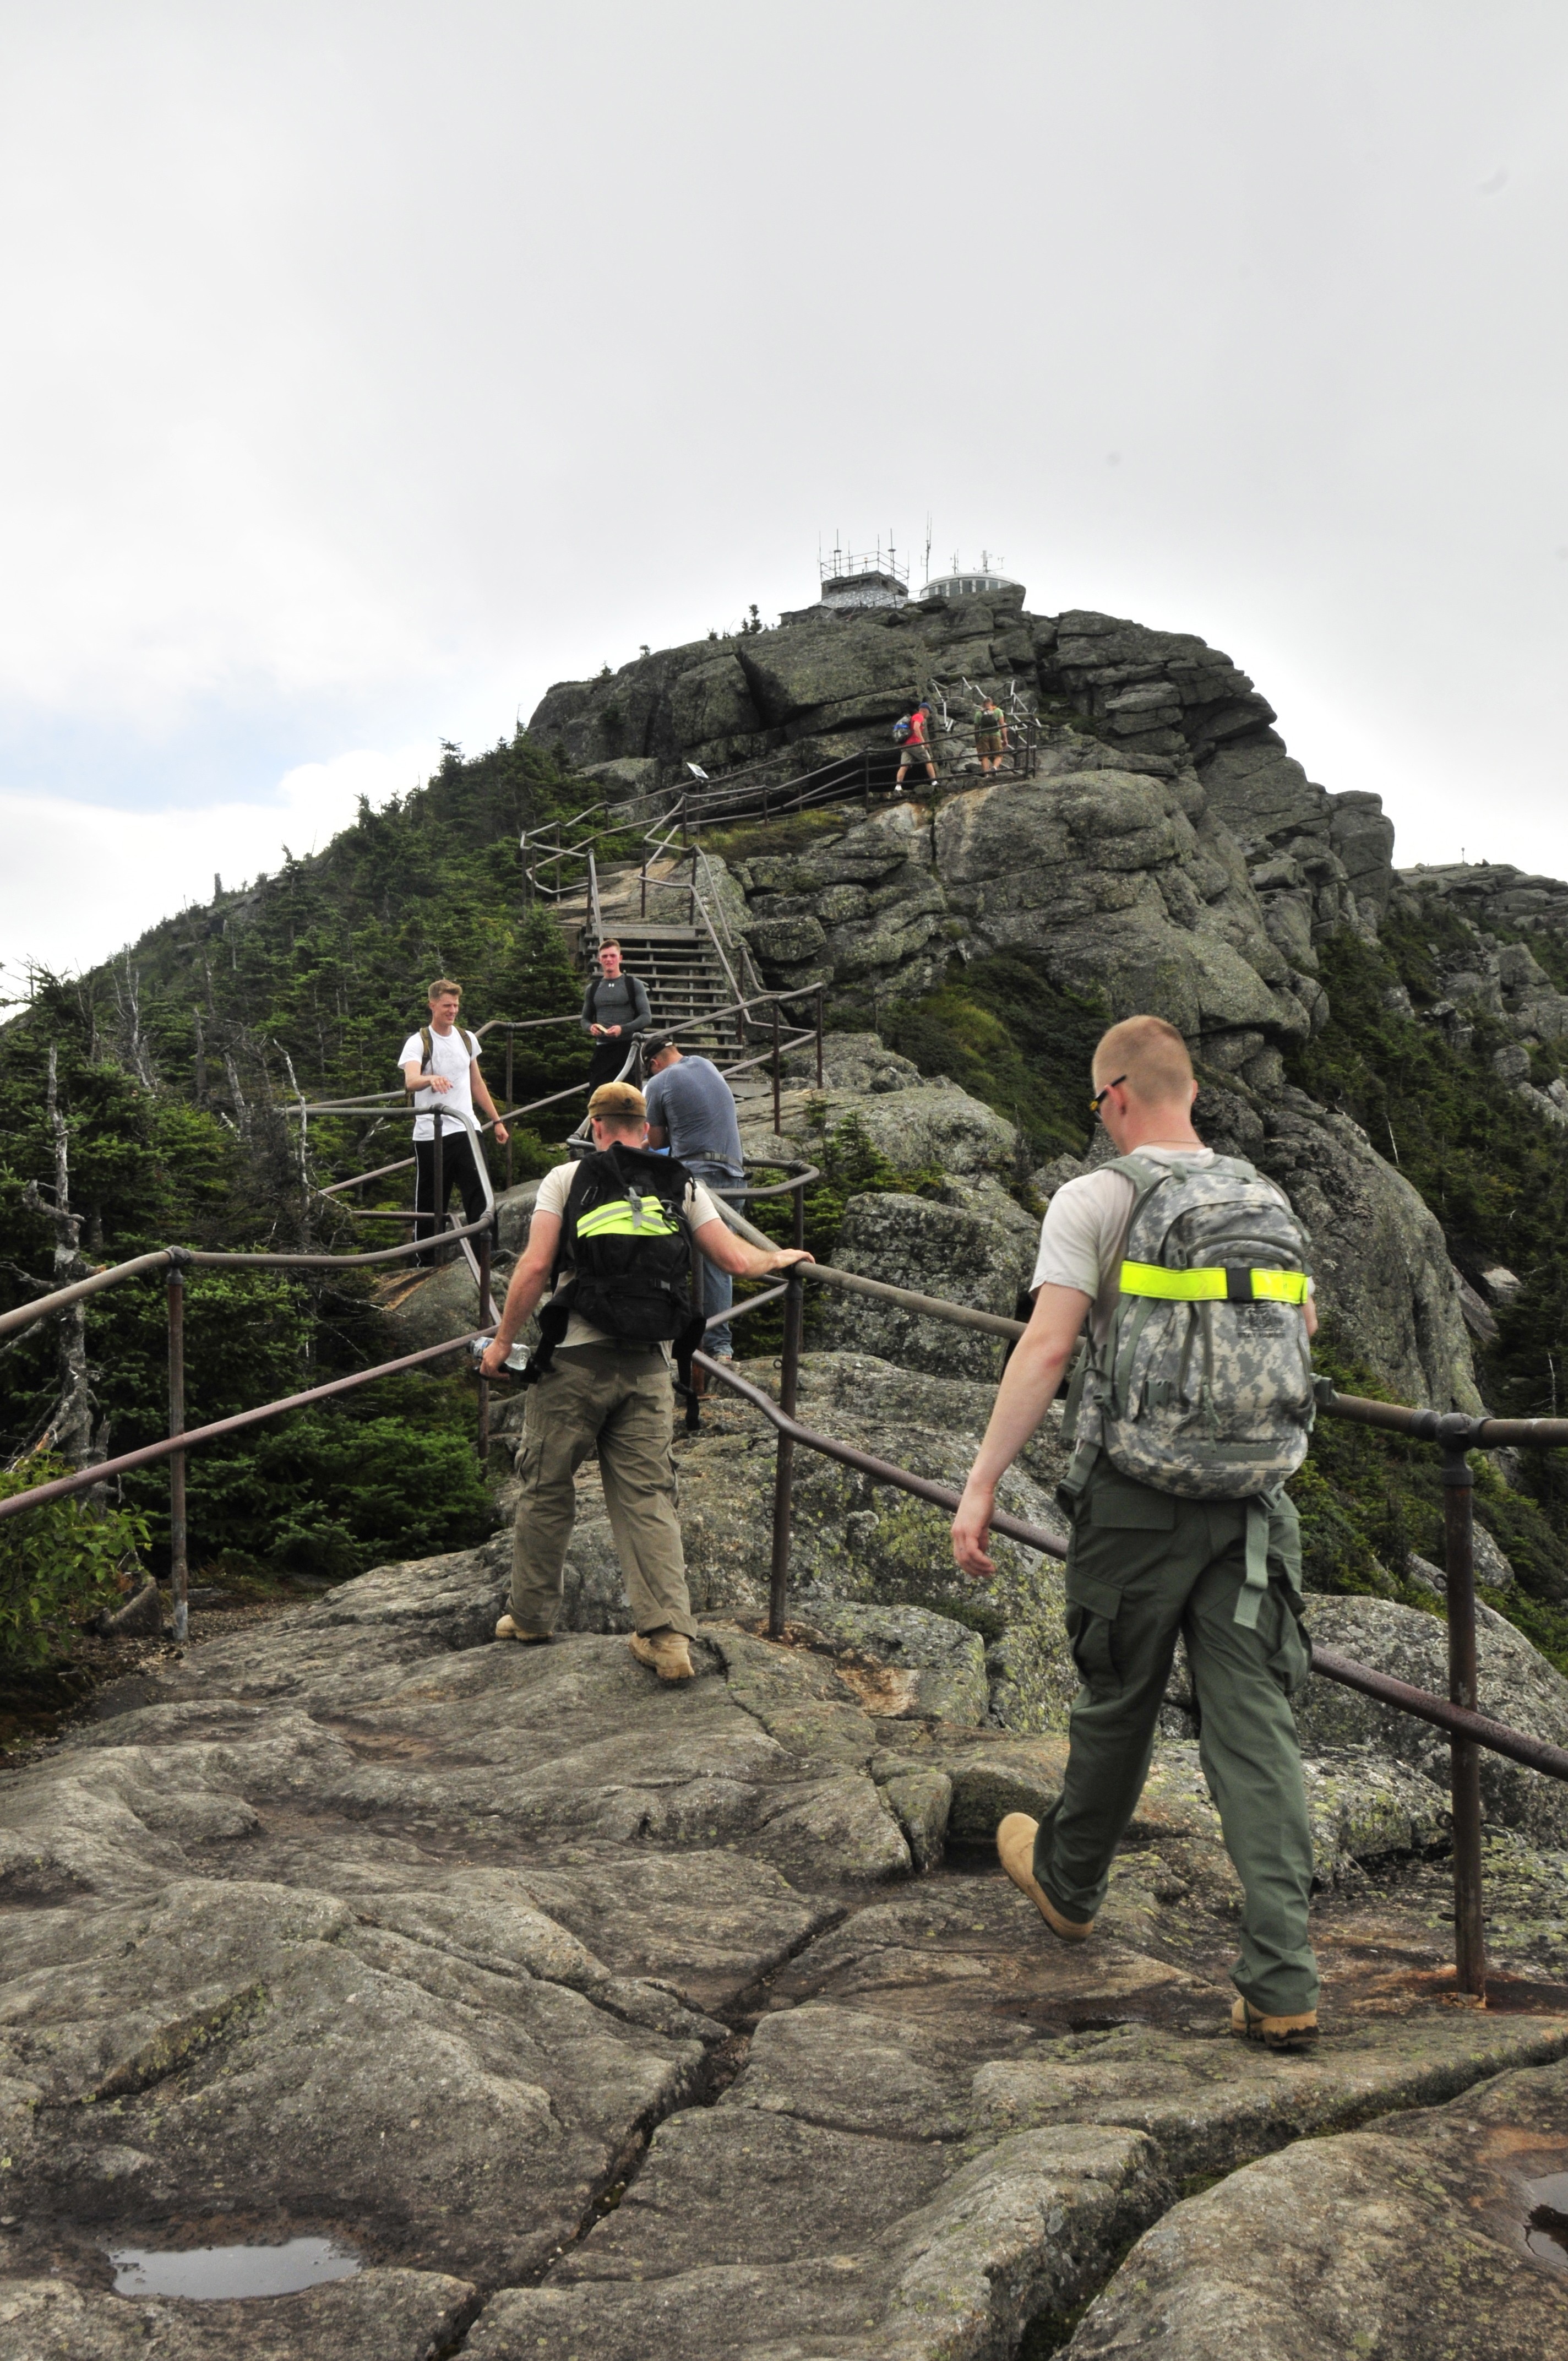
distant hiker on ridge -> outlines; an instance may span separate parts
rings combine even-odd
[[[910,701],[903,722],[895,727],[895,739],[902,746],[894,792],[902,792],[906,773],[912,764],[918,763],[924,766],[928,782],[934,788],[938,783],[938,775],[928,738],[929,708],[919,699]]]
[[[980,758],[982,775],[1001,769],[1003,753],[1009,743],[1005,718],[993,697],[988,693],[977,708],[973,716],[976,751]]]
[[[620,945],[612,938],[600,945],[598,953],[598,974],[590,982],[585,994],[580,1022],[596,1045],[587,1081],[590,1094],[603,1082],[619,1078],[633,1037],[644,1031],[652,1021],[646,990],[640,980],[622,972]]]

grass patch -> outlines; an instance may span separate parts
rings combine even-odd
[[[1079,995],[1053,983],[1028,955],[1012,950],[973,961],[918,1002],[893,1004],[882,1011],[881,1031],[889,1047],[909,1058],[924,1074],[943,1073],[1016,1125],[1032,1164],[1084,1152],[1091,1126],[1088,1104],[1092,1052],[1111,1019],[1111,1011],[1099,994]]]
[[[701,838],[704,849],[729,861],[787,857],[828,836],[840,835],[861,816],[854,807],[831,806],[798,812],[763,822],[749,822],[706,831]]]

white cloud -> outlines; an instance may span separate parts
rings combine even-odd
[[[210,900],[216,873],[228,889],[280,865],[286,847],[298,856],[320,850],[354,818],[361,796],[376,807],[425,780],[439,760],[439,747],[410,746],[388,753],[365,748],[291,769],[280,780],[273,801],[220,803],[203,809],[129,811],[82,801],[0,790],[0,839],[8,850],[0,875],[0,934],[7,985],[31,962],[60,972],[82,970],[101,961],[181,906]]]

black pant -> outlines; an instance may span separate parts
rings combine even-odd
[[[587,1086],[589,1095],[603,1083],[618,1078],[633,1044],[633,1037],[624,1034],[615,1038],[596,1040],[588,1072]]]
[[[436,1211],[444,1215],[455,1184],[461,1191],[465,1224],[479,1221],[488,1210],[485,1190],[476,1160],[477,1149],[472,1136],[465,1129],[443,1127],[441,1204],[436,1207],[435,1140],[414,1142],[417,1170],[415,1206],[421,1217],[414,1224],[414,1237],[422,1242],[434,1234]],[[437,1258],[433,1252],[412,1258],[420,1264],[430,1264]]]

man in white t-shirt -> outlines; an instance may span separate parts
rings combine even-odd
[[[1299,1633],[1299,1534],[1294,1506],[1282,1493],[1267,1500],[1266,1587],[1253,1626],[1236,1610],[1248,1569],[1248,1499],[1186,1499],[1128,1477],[1102,1453],[1059,1498],[1072,1519],[1066,1577],[1068,1630],[1082,1686],[1072,1708],[1062,1797],[1043,1822],[1009,1814],[996,1832],[1002,1864],[1061,1940],[1080,1941],[1090,1934],[1113,1854],[1143,1792],[1179,1632],[1184,1638],[1199,1715],[1201,1760],[1245,1896],[1232,2030],[1279,2049],[1304,2049],[1316,2039],[1318,1978],[1307,1927],[1313,1858],[1297,1737],[1288,1698],[1307,1678],[1310,1658]],[[978,1579],[995,1571],[985,1547],[998,1481],[1047,1413],[1087,1319],[1095,1344],[1103,1345],[1116,1305],[1135,1188],[1131,1177],[1107,1167],[1065,1184],[1051,1200],[1043,1224],[1031,1322],[1009,1361],[952,1529],[956,1563]],[[1094,1108],[1119,1154],[1173,1165],[1214,1163],[1190,1123],[1197,1085],[1182,1036],[1161,1019],[1135,1016],[1110,1029],[1094,1053]],[[1310,1290],[1300,1308],[1309,1337],[1317,1324]]]
[[[631,1653],[666,1682],[692,1677],[688,1641],[695,1634],[676,1511],[672,1456],[674,1399],[667,1345],[630,1345],[593,1325],[574,1309],[543,1373],[529,1390],[518,1467],[523,1483],[515,1522],[510,1609],[497,1622],[496,1638],[537,1644],[550,1640],[559,1611],[565,1560],[575,1520],[576,1469],[597,1451],[612,1534],[626,1580],[634,1625]],[[557,1165],[540,1183],[525,1251],[513,1270],[499,1325],[481,1364],[486,1376],[499,1374],[516,1337],[550,1285],[576,1164]],[[733,1276],[764,1276],[813,1257],[801,1249],[755,1249],[729,1230],[706,1188],[690,1180],[680,1205],[695,1251]],[[631,1084],[613,1080],[594,1091],[588,1107],[594,1148],[602,1156],[614,1146],[645,1150],[648,1135],[644,1095]]]
[[[408,1037],[400,1057],[405,1085],[413,1095],[416,1171],[416,1240],[430,1238],[445,1212],[454,1184],[460,1190],[466,1224],[483,1218],[488,1202],[477,1162],[482,1150],[472,1123],[476,1104],[495,1121],[495,1139],[504,1147],[509,1137],[480,1073],[478,1039],[458,1025],[462,986],[440,977],[429,986],[430,1024]],[[433,1109],[442,1108],[440,1206],[436,1205],[436,1126]],[[433,1261],[433,1253],[412,1257],[417,1264]]]

